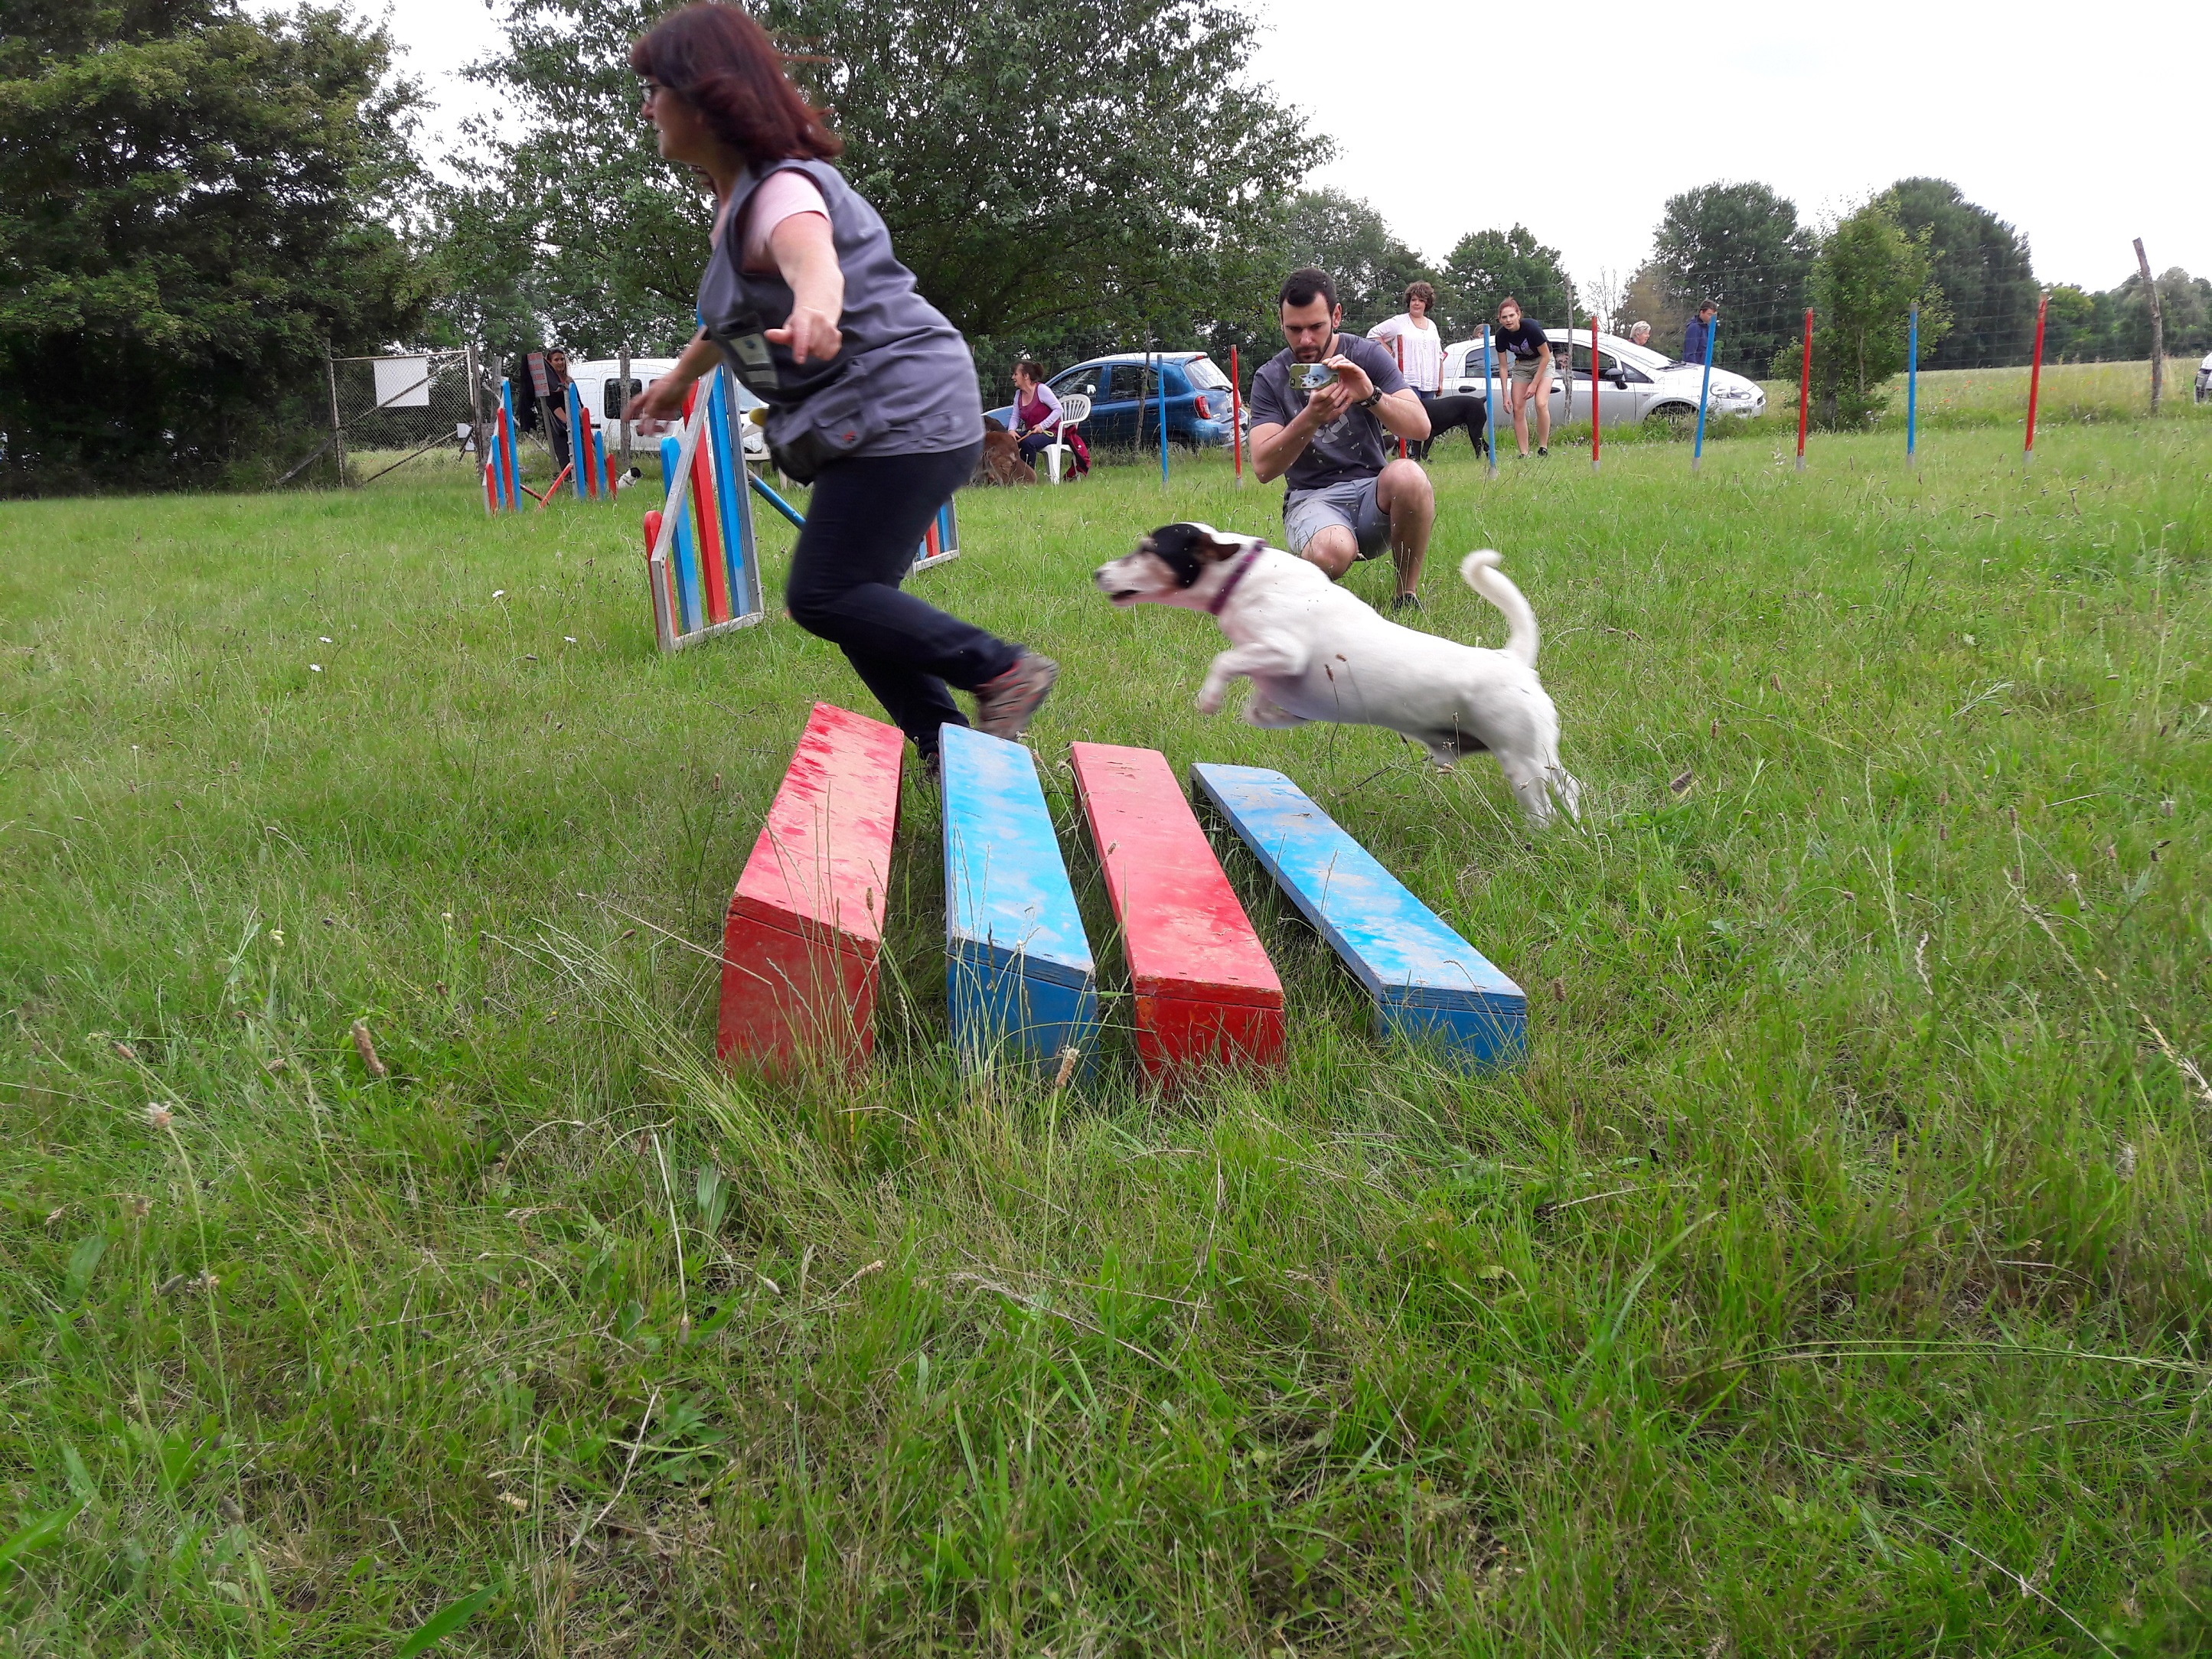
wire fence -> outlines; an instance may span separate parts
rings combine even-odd
[[[289,478],[324,455],[333,456],[339,483],[363,486],[408,466],[475,461],[489,397],[473,346],[376,356],[335,357],[329,359],[330,430],[322,447],[294,469]]]

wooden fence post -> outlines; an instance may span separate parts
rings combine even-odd
[[[2140,271],[2144,282],[2151,320],[2151,374],[2150,412],[2154,416],[2157,413],[2162,393],[2162,311],[2155,283],[2142,239],[2138,237],[2133,240]]]

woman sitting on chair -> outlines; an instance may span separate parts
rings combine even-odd
[[[1043,452],[1056,442],[1065,441],[1072,453],[1074,471],[1079,474],[1089,471],[1089,456],[1079,432],[1070,428],[1062,438],[1060,400],[1050,386],[1044,383],[1044,368],[1038,361],[1024,359],[1016,365],[1012,374],[1016,391],[1011,430],[1018,437],[1022,459],[1034,467]]]

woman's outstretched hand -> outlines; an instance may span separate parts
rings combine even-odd
[[[680,418],[689,382],[672,373],[660,376],[629,401],[624,411],[625,421],[651,420],[672,421]]]
[[[770,342],[789,347],[794,362],[803,364],[811,359],[827,361],[836,356],[842,349],[842,337],[835,314],[817,308],[796,305],[783,327],[765,330],[765,337]]]

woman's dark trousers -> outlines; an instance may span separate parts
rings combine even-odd
[[[969,477],[981,453],[981,441],[957,450],[923,454],[860,458],[831,463],[820,470],[794,551],[786,592],[790,615],[805,629],[841,647],[860,678],[924,757],[936,753],[939,726],[968,723],[947,690],[947,684],[970,691],[1012,666],[1021,649],[901,591],[927,527],[940,507]]]

